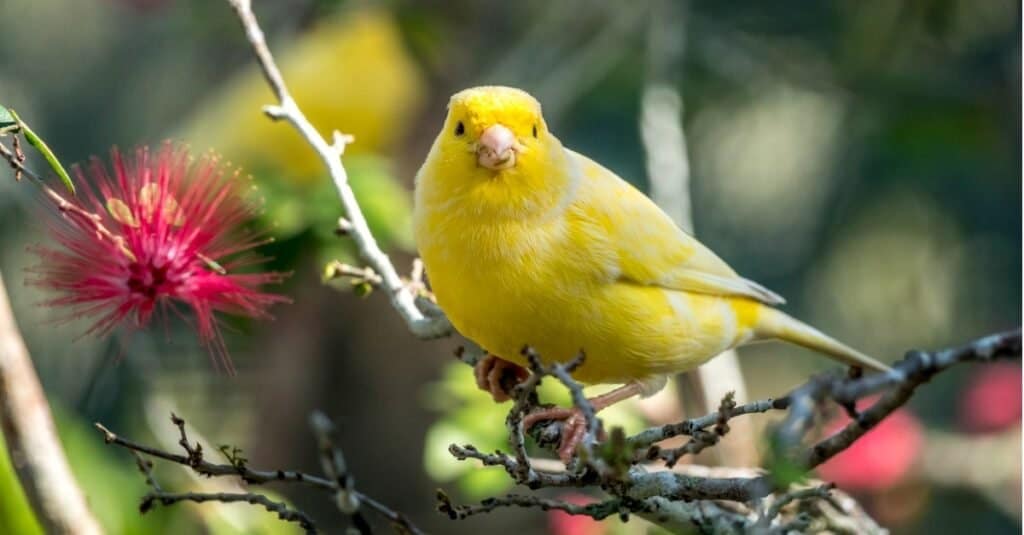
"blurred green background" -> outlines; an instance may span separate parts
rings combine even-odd
[[[403,272],[415,254],[409,231],[412,179],[441,123],[449,94],[473,84],[498,83],[522,87],[541,99],[551,128],[566,145],[594,157],[642,188],[647,186],[638,122],[642,90],[653,81],[668,83],[681,92],[692,173],[694,222],[701,239],[744,274],[790,298],[787,310],[867,352],[892,360],[910,348],[936,348],[1021,322],[1021,3],[1001,0],[882,0],[811,2],[585,2],[255,0],[255,8],[297,100],[324,134],[335,128],[357,136],[344,161],[373,227]],[[217,374],[187,328],[177,325],[103,339],[77,338],[88,322],[54,325],[59,312],[36,305],[46,295],[21,283],[34,260],[25,247],[46,239],[33,191],[7,173],[0,183],[1,262],[21,326],[52,404],[74,469],[110,533],[293,533],[269,514],[244,505],[175,506],[140,517],[135,506],[146,487],[126,452],[106,447],[89,426],[95,420],[134,438],[175,448],[168,412],[183,414],[210,443],[240,446],[255,467],[319,470],[305,418],[316,407],[332,416],[361,490],[403,511],[433,533],[644,533],[644,525],[572,525],[538,511],[508,510],[456,523],[434,512],[434,489],[442,485],[464,500],[506,489],[504,473],[451,463],[443,449],[452,441],[502,447],[504,410],[472,387],[468,369],[452,364],[453,340],[425,343],[414,340],[380,294],[359,299],[343,283],[322,284],[321,269],[328,259],[353,259],[350,244],[332,233],[341,208],[314,155],[289,128],[264,119],[259,107],[272,101],[227,4],[206,0],[6,0],[0,4],[0,102],[17,110],[68,164],[121,147],[181,138],[197,152],[215,149],[256,177],[267,204],[262,223],[279,239],[264,252],[274,256],[273,267],[296,273],[282,289],[295,303],[275,308],[276,322],[265,324],[232,323],[228,344],[240,375]],[[909,466],[897,466],[885,485],[844,485],[895,533],[1016,533],[1020,531],[1020,366],[985,375],[979,368],[957,369],[922,389],[906,411],[918,425],[894,429],[895,443],[924,435]],[[756,397],[779,395],[825,365],[801,350],[772,344],[740,350],[749,392]],[[4,456],[0,455],[0,533],[31,533],[34,528]],[[331,533],[343,532],[343,522],[326,497],[303,488],[274,487]],[[179,490],[213,488],[175,466],[157,466],[165,486]],[[612,417],[634,427],[642,425],[641,412],[627,408]],[[992,406],[1005,408],[990,426],[976,424]]]

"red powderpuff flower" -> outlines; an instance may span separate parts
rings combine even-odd
[[[839,487],[854,491],[876,491],[890,488],[903,480],[909,473],[923,445],[923,427],[913,413],[903,407],[895,411],[851,446],[819,467],[818,472],[822,479],[836,483]],[[845,414],[826,425],[826,435],[832,435],[851,422]],[[857,404],[859,410],[864,410],[878,399],[870,397]]]
[[[260,234],[242,229],[255,213],[255,207],[244,199],[238,172],[228,172],[212,154],[195,161],[185,149],[166,142],[155,155],[146,148],[137,149],[133,158],[125,158],[116,148],[111,151],[112,176],[102,162],[94,157],[88,166],[93,188],[83,187],[79,197],[57,205],[64,216],[50,226],[57,246],[38,246],[32,250],[42,259],[29,282],[56,292],[60,295],[44,304],[70,309],[66,318],[89,317],[96,318],[86,334],[104,335],[125,322],[138,329],[147,325],[157,310],[165,314],[167,309],[180,313],[180,304],[191,309],[200,340],[230,373],[232,369],[218,326],[217,312],[269,319],[268,306],[288,299],[259,290],[262,284],[281,282],[284,273],[239,273],[235,270],[261,262],[251,250],[265,241]],[[76,166],[73,171],[79,184],[89,184],[85,171]]]
[[[961,427],[967,431],[975,433],[983,433],[1000,431],[1020,423],[1022,414],[1021,365],[1014,363],[994,363],[980,367],[967,384],[959,403],[958,419]]]

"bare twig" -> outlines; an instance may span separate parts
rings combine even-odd
[[[830,494],[835,484],[827,483],[822,485],[794,490],[780,495],[774,499],[762,517],[767,525],[780,514],[783,508],[795,501],[807,500],[812,498],[823,499],[831,499]]]
[[[344,135],[337,131],[333,132],[333,143],[328,143],[308,120],[291,95],[268,47],[264,35],[252,10],[251,0],[228,0],[238,17],[265,77],[278,100],[278,104],[264,107],[265,114],[276,120],[283,120],[292,125],[316,152],[327,168],[335,186],[345,213],[347,234],[351,236],[360,254],[369,266],[381,278],[381,285],[387,293],[393,306],[405,321],[414,335],[421,338],[433,338],[452,334],[452,328],[447,319],[442,315],[429,316],[417,307],[415,292],[404,283],[388,257],[380,248],[371,232],[366,219],[349,184],[347,174],[341,160],[346,145],[353,141],[352,137]]]
[[[800,460],[806,466],[810,468],[817,466],[850,446],[908,400],[917,388],[939,373],[957,364],[965,362],[984,362],[1000,359],[1021,358],[1021,329],[1014,330],[983,337],[958,347],[933,352],[915,351],[908,352],[904,359],[896,364],[893,372],[866,377],[854,380],[819,380],[827,390],[829,397],[843,401],[855,399],[889,388],[885,394],[854,421],[832,436],[820,442],[804,454]]]
[[[336,507],[344,514],[349,517],[352,525],[360,534],[366,535],[371,532],[369,525],[359,510],[360,504],[359,498],[355,491],[355,485],[354,478],[347,468],[342,451],[334,445],[334,425],[322,412],[314,411],[310,418],[310,424],[316,437],[321,460],[322,469],[329,479],[335,483],[337,490],[334,495]]]
[[[98,535],[104,531],[93,515],[71,471],[57,434],[51,412],[38,377],[13,315],[5,287],[0,275],[0,422],[8,451],[21,484],[38,518],[48,533]]]
[[[285,482],[300,483],[324,490],[331,491],[336,490],[335,485],[329,480],[322,477],[295,471],[277,470],[269,471],[255,470],[244,465],[211,463],[202,457],[190,459],[190,455],[182,455],[173,453],[156,448],[140,444],[116,434],[100,423],[94,423],[95,427],[102,433],[105,443],[116,445],[126,449],[188,467],[201,475],[214,477],[221,476],[237,476],[246,483],[259,485],[274,482]]]
[[[298,523],[308,534],[317,533],[315,525],[309,517],[300,511],[289,507],[285,502],[276,502],[264,495],[252,493],[199,493],[193,492],[173,493],[153,491],[143,497],[139,510],[144,513],[150,511],[157,503],[167,506],[186,501],[198,503],[210,502],[231,503],[247,503],[261,506],[268,511],[275,513],[282,521]]]
[[[364,505],[388,521],[397,533],[419,535],[424,533],[404,516],[354,488],[354,480],[348,472],[341,452],[330,437],[334,425],[321,413],[316,413],[310,418],[317,438],[327,478],[292,470],[256,470],[248,467],[244,459],[229,458],[229,464],[213,463],[205,459],[202,449],[197,442],[194,446],[188,439],[184,420],[176,415],[171,416],[172,423],[179,429],[179,444],[187,454],[183,455],[140,444],[115,434],[99,422],[94,425],[103,435],[104,441],[132,451],[150,486],[154,488],[153,499],[167,505],[181,501],[207,501],[246,502],[261,505],[282,515],[284,504],[277,504],[264,496],[242,493],[194,493],[172,494],[162,493],[151,474],[149,462],[137,456],[141,454],[186,466],[198,474],[213,477],[219,476],[236,477],[247,483],[256,485],[277,482],[299,483],[327,491],[333,495],[340,510],[351,518],[354,527],[361,533],[370,533],[369,524],[360,513],[359,508]],[[301,513],[289,509],[296,514],[282,519],[301,523]]]
[[[722,414],[720,410],[701,417],[685,420],[681,422],[650,428],[639,433],[629,438],[631,446],[639,449],[672,437],[683,435],[692,436],[698,431],[703,430],[716,424],[720,419]],[[768,412],[774,410],[786,410],[789,406],[789,401],[787,397],[775,399],[771,398],[753,402],[731,408],[728,412],[728,419],[743,415]]]
[[[730,430],[728,422],[736,413],[732,412],[737,409],[733,392],[729,392],[722,399],[716,414],[713,431],[708,431],[703,428],[693,428],[688,434],[693,438],[680,448],[663,449],[653,445],[647,453],[647,460],[659,459],[664,460],[669,467],[673,467],[683,455],[695,455],[708,448],[717,445],[720,439]],[[710,423],[704,427],[711,427]]]
[[[474,459],[486,466],[502,466],[510,476],[515,478],[521,469],[516,459],[505,453],[498,451],[491,453],[485,453],[480,451],[472,445],[462,445],[450,444],[449,453],[458,460]],[[581,487],[597,483],[598,479],[594,477],[592,472],[588,472],[582,475],[565,471],[564,466],[559,470],[534,470],[534,476],[529,483],[530,488],[564,487]]]
[[[490,512],[498,508],[515,506],[527,508],[535,507],[545,511],[554,510],[560,510],[572,515],[585,515],[600,520],[612,515],[620,513],[622,501],[618,499],[614,499],[593,504],[579,505],[559,500],[547,499],[524,495],[510,494],[502,497],[490,498],[481,501],[479,505],[459,505],[453,504],[448,496],[442,491],[437,492],[438,510],[453,519],[464,519],[477,514]]]
[[[285,502],[275,502],[262,495],[251,493],[167,493],[156,480],[152,470],[154,463],[144,458],[138,451],[131,451],[136,460],[137,466],[144,476],[148,485],[153,490],[142,497],[139,508],[140,513],[144,514],[151,510],[157,504],[168,506],[183,501],[189,501],[200,503],[211,501],[227,503],[243,502],[264,507],[267,511],[276,513],[281,520],[298,523],[308,533],[316,533],[316,527],[312,520],[302,512],[291,508]]]

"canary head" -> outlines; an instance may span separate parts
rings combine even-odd
[[[566,170],[566,156],[561,144],[548,130],[538,101],[522,90],[498,86],[487,86],[463,90],[451,98],[446,119],[423,170],[431,175],[432,189],[448,197],[467,195],[467,204],[487,215],[524,217],[531,210],[543,210],[560,199],[571,181]]]

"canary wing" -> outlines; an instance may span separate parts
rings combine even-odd
[[[678,290],[715,295],[744,296],[771,305],[783,304],[785,299],[757,283],[739,276],[730,266],[697,240],[680,229],[653,201],[615,174],[583,155],[570,151],[579,164],[584,184],[578,191],[578,205],[598,231],[608,236],[607,253],[616,258],[615,274],[620,280]]]

